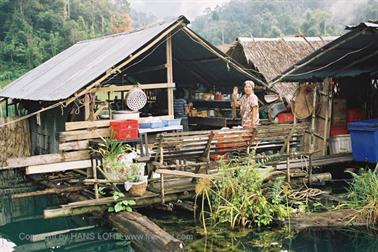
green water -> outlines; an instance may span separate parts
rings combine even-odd
[[[308,252],[339,251],[378,251],[378,234],[363,228],[353,229],[339,229],[335,230],[315,229],[310,229],[305,231],[288,233],[288,229],[266,229],[256,230],[246,229],[235,232],[223,227],[213,228],[209,228],[207,237],[204,234],[200,224],[195,225],[192,215],[181,216],[171,215],[164,215],[156,212],[152,214],[145,213],[156,223],[165,228],[169,233],[173,234],[185,242],[186,251],[284,251],[304,251]]]
[[[103,221],[92,217],[71,217],[46,220],[42,218],[43,209],[56,206],[62,203],[63,199],[53,196],[48,196],[11,200],[12,190],[0,189],[0,252],[15,251],[97,251],[101,252],[122,251],[135,251],[125,237],[113,231],[110,227],[103,226]],[[372,232],[362,229],[328,230],[309,230],[293,234],[289,236],[287,232],[282,230],[242,230],[238,232],[231,231],[226,228],[213,228],[209,230],[209,234],[205,236],[200,225],[195,223],[191,214],[183,212],[178,213],[160,212],[153,210],[145,210],[143,213],[168,232],[184,242],[186,251],[315,251],[378,251],[378,236]],[[70,230],[85,227],[89,229],[64,233],[63,230]],[[21,185],[15,192],[25,191]],[[40,234],[51,234],[44,237]],[[60,233],[49,233],[58,231]]]
[[[109,252],[134,251],[129,244],[125,237],[115,232],[110,228],[103,225],[102,221],[87,216],[60,218],[44,220],[42,215],[44,209],[56,207],[60,204],[64,203],[64,199],[56,196],[42,196],[11,200],[10,195],[38,189],[25,179],[22,175],[10,172],[6,173],[4,172],[0,174],[0,252],[17,251],[29,252],[34,251],[102,251]]]

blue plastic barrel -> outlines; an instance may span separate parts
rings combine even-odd
[[[355,161],[366,161],[372,163],[378,163],[378,119],[373,119],[369,120],[359,121],[349,123],[348,128],[351,134],[352,150],[352,156]]]

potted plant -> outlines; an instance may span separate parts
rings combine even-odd
[[[123,155],[128,151],[132,150],[131,146],[126,145],[116,139],[106,138],[103,142],[99,144],[99,148],[95,149],[92,149],[92,151],[101,155],[102,159],[102,165],[104,176],[108,179],[114,181],[126,181],[128,177],[127,176],[127,168],[125,164],[122,160]]]
[[[144,176],[144,163],[132,163],[129,168],[128,173],[128,178],[126,182],[125,183],[125,187],[126,191],[128,191],[131,196],[141,196],[146,192],[147,182],[147,176]]]

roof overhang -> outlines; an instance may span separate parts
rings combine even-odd
[[[353,27],[347,27],[350,31],[337,39],[327,44],[293,65],[271,81],[274,83],[281,81],[299,82],[312,81],[321,81],[328,77],[338,78],[339,77],[352,77],[362,75],[369,75],[372,77],[376,77],[378,69],[378,24],[367,22]]]

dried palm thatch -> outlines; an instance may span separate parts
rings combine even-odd
[[[259,72],[261,78],[267,82],[271,81],[275,77],[295,63],[303,58],[336,38],[337,37],[294,37],[272,38],[255,38],[239,37],[237,39],[226,53],[228,55],[239,62],[246,68],[254,72]],[[290,101],[296,89],[296,85],[292,83],[286,83],[282,82],[274,85],[274,89],[283,97]]]
[[[218,45],[217,48],[223,52],[225,53],[234,45],[230,44],[220,44],[222,45]]]
[[[27,120],[23,120],[12,124],[10,124],[0,128],[0,167],[6,164],[5,163],[6,159],[14,157],[23,157],[30,156],[30,148],[31,150],[29,125]],[[17,119],[15,118],[0,118],[0,124]]]

